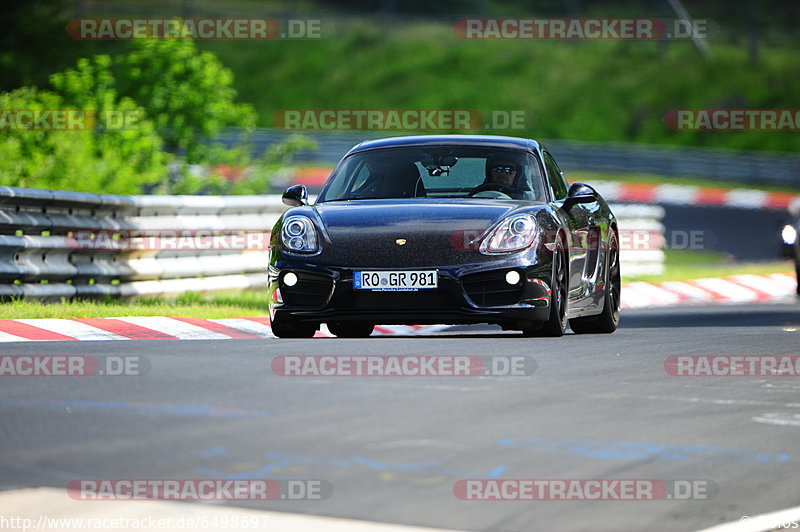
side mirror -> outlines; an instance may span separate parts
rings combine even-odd
[[[592,203],[598,201],[598,195],[595,189],[588,185],[583,183],[578,183],[576,182],[571,185],[568,191],[568,195],[564,202],[563,207],[565,209],[570,209],[573,205],[581,203]]]
[[[282,196],[282,202],[286,205],[294,207],[305,205],[308,195],[307,189],[305,185],[295,185],[286,189]]]

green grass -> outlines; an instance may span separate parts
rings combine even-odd
[[[67,301],[60,303],[45,303],[37,301],[16,300],[0,304],[0,319],[41,318],[95,318],[129,316],[166,316],[208,318],[224,318],[268,315],[268,297],[266,290],[257,292],[227,293],[204,297],[194,293],[183,294],[175,299],[166,299],[154,298],[135,301]]]
[[[797,152],[800,148],[794,132],[725,132],[671,131],[661,120],[668,109],[717,108],[797,108],[797,96],[800,92],[800,56],[792,46],[762,47],[759,64],[751,65],[746,47],[711,40],[712,58],[705,61],[689,42],[671,42],[664,51],[657,42],[596,41],[574,42],[508,40],[467,40],[456,38],[449,24],[414,22],[386,26],[376,23],[363,22],[340,28],[318,40],[238,41],[201,41],[197,45],[216,53],[233,72],[241,100],[254,104],[261,127],[272,127],[272,113],[284,109],[474,109],[487,113],[494,110],[525,111],[526,117],[524,130],[486,130],[482,132],[555,139],[631,142]]]
[[[628,275],[623,281],[644,281],[651,282],[678,281],[714,277],[722,277],[734,275],[747,274],[794,273],[794,267],[791,261],[776,261],[753,263],[738,263],[729,261],[726,254],[706,251],[665,250],[665,270],[663,274],[632,277]]]

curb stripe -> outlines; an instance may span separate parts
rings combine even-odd
[[[260,336],[234,328],[228,326],[211,320],[197,318],[179,317],[174,317],[173,319],[196,326],[237,339],[250,339],[259,338]]]
[[[228,336],[200,327],[171,318],[165,317],[124,317],[117,318],[126,322],[152,329],[168,334],[172,335],[181,340],[228,339]]]
[[[270,321],[269,317],[264,316],[266,317],[245,317],[241,318],[241,319],[255,322],[269,327],[271,322]]]
[[[661,204],[689,206],[723,206],[750,209],[762,209],[787,210],[792,203],[800,198],[795,194],[784,192],[770,192],[754,189],[731,189],[685,185],[637,183],[598,180],[593,184],[607,201],[656,203]]]
[[[178,339],[177,337],[117,319],[111,318],[77,318],[70,321],[79,322],[108,332],[127,337],[132,340],[167,340]]]
[[[26,342],[32,340],[18,336],[17,336],[0,331],[0,342]]]
[[[46,341],[50,340],[61,341],[73,341],[77,340],[76,338],[57,333],[46,329],[34,326],[15,320],[0,320],[0,331],[29,340],[40,341]]]
[[[710,278],[685,281],[670,281],[659,283],[635,282],[623,283],[622,308],[627,309],[670,306],[677,304],[703,304],[750,303],[789,300],[795,297],[796,281],[793,275],[779,273],[763,275],[747,274],[718,278]]]
[[[272,333],[271,328],[266,325],[255,321],[238,318],[227,318],[211,320],[224,325],[254,335],[259,338],[275,336]]]
[[[69,319],[61,319],[49,318],[47,319],[20,319],[16,321],[41,328],[82,341],[101,340],[129,340],[129,338],[103,330]]]
[[[760,302],[767,301],[773,297],[771,293],[760,289],[756,287],[750,285],[735,278],[727,278],[726,281],[737,286],[747,289],[755,294],[755,301]]]

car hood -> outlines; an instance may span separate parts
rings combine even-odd
[[[512,212],[519,210],[531,211],[532,204],[508,200],[476,199],[441,200],[423,199],[402,200],[364,200],[323,203],[313,207],[329,245],[323,255],[336,262],[372,267],[420,267],[438,264],[456,264],[480,260],[477,250],[477,238],[498,221]]]

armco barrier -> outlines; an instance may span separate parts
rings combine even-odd
[[[73,298],[171,296],[190,291],[203,293],[219,290],[244,289],[267,285],[267,275],[269,231],[285,208],[278,196],[120,196],[6,187],[0,185],[0,299],[19,297],[56,301]],[[621,230],[646,230],[664,233],[660,222],[663,212],[658,206],[612,206],[619,218]],[[623,275],[658,273],[663,267],[663,254],[659,249],[630,251],[622,249],[621,260]]]

